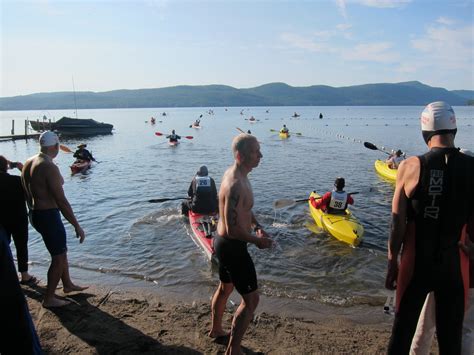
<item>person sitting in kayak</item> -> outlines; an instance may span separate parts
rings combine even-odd
[[[280,133],[287,134],[289,133],[289,129],[287,128],[285,124],[284,124],[282,128],[280,129]]]
[[[182,138],[174,132],[176,131],[173,129],[171,134],[165,137],[168,138],[170,142],[178,142],[179,138],[180,139]]]
[[[79,160],[86,161],[96,161],[95,159],[90,152],[86,149],[87,145],[88,144],[82,143],[77,146],[77,148],[78,148],[74,154],[73,157],[76,158],[76,161],[81,161]]]
[[[200,119],[197,119],[193,124],[193,126],[198,127],[200,126]]]
[[[345,214],[345,210],[348,204],[353,204],[354,202],[353,198],[348,193],[344,191],[345,183],[345,179],[341,177],[337,177],[335,181],[333,191],[326,192],[320,199],[316,199],[313,197],[310,198],[310,201],[313,207],[317,209],[321,209],[327,213],[332,214]]]
[[[399,164],[404,160],[403,152],[401,150],[397,150],[394,154],[391,154],[391,155],[386,161],[387,164],[390,169],[398,169]]]
[[[212,214],[217,212],[218,208],[218,198],[216,186],[214,179],[208,176],[208,171],[207,167],[203,165],[198,170],[189,187],[188,191],[189,201],[183,202],[182,209],[182,213],[186,215],[188,214],[189,209],[195,213],[204,214]]]

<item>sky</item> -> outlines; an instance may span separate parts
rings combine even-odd
[[[221,84],[241,88],[253,87],[273,82],[283,82],[293,86],[327,85],[337,87],[374,83],[392,83],[416,80],[428,85],[452,90],[459,89],[474,90],[474,0],[468,0],[272,0],[212,0],[158,0],[124,1],[116,0],[48,1],[0,0],[0,85],[0,98],[42,92],[73,91],[93,91],[98,92],[122,89],[156,88],[180,85],[198,85]]]

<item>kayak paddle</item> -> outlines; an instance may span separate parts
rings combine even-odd
[[[161,136],[166,135],[160,132],[155,132],[156,137],[157,136]],[[192,139],[195,137],[191,136],[184,136],[184,138],[188,139]],[[167,135],[169,135],[168,133]]]
[[[168,201],[177,200],[182,200],[189,199],[189,197],[178,197],[176,198],[169,198],[151,199],[147,201],[150,203],[159,203]]]
[[[274,209],[279,209],[292,206],[300,202],[306,202],[310,199],[308,198],[304,198],[306,199],[296,199],[298,200],[292,199],[281,199],[274,201],[273,206]]]
[[[243,131],[243,130],[238,127],[235,128],[241,133],[247,133]]]
[[[73,153],[73,151],[68,147],[66,145],[60,144],[59,147],[63,152],[69,153]]]
[[[274,209],[279,209],[287,207],[290,207],[300,202],[306,202],[310,200],[310,198],[306,198],[304,199],[296,199],[298,200],[292,199],[281,199],[274,201],[273,205]],[[359,192],[350,192],[352,193],[348,193],[348,195],[352,195],[359,194]],[[314,199],[320,199],[323,197],[321,196],[316,198]]]
[[[390,155],[391,155],[391,154],[383,150],[378,148],[378,147],[373,144],[369,142],[365,142],[363,143],[366,148],[373,150],[378,150],[385,153],[385,154]]]
[[[302,133],[298,132],[289,132],[290,136],[292,134],[300,136],[302,136]],[[271,129],[269,130],[272,132],[280,133],[280,131],[279,130]]]

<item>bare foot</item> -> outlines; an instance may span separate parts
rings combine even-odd
[[[228,337],[230,334],[229,332],[225,332],[225,331],[221,329],[219,330],[211,330],[208,334],[209,337],[212,338]]]
[[[63,287],[63,292],[65,293],[76,292],[85,290],[89,288],[89,286],[79,286],[72,284],[71,286],[67,287]]]
[[[49,300],[45,300],[43,301],[42,306],[46,308],[51,308],[62,307],[70,304],[70,302],[66,300],[63,300],[55,297]]]

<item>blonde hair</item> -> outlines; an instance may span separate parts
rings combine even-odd
[[[240,153],[242,156],[247,157],[249,153],[251,142],[257,142],[257,140],[255,136],[249,134],[243,133],[241,133],[233,139],[232,144],[232,151],[235,157],[237,153]]]

